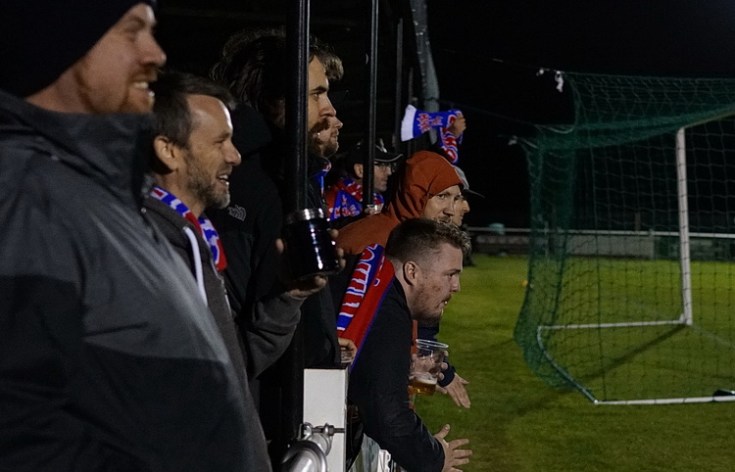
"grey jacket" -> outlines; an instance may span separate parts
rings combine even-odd
[[[144,219],[139,210],[146,156],[141,150],[150,148],[146,117],[122,115],[90,116],[47,112],[0,90],[0,470],[29,471],[93,470],[100,471],[246,471],[247,439],[243,396],[234,370],[217,327],[191,280],[170,275],[187,270],[168,244]]]
[[[197,282],[204,288],[208,305],[219,327],[238,372],[245,399],[246,419],[249,428],[248,439],[249,470],[270,470],[264,436],[255,406],[248,387],[246,367],[246,359],[252,359],[251,365],[257,366],[261,370],[275,362],[289,344],[299,319],[301,300],[283,294],[258,302],[254,309],[256,313],[252,319],[259,320],[258,324],[249,324],[241,330],[245,337],[245,343],[238,331],[233,314],[227,299],[224,282],[214,266],[211,253],[206,243],[193,225],[163,202],[153,198],[147,198],[144,203],[147,213],[169,241],[189,268],[189,273],[196,278],[201,277]],[[201,275],[195,269],[195,260],[201,261]],[[191,234],[195,239],[197,245],[192,245]]]

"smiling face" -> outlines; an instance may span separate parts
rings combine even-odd
[[[154,97],[148,87],[149,83],[156,80],[158,68],[165,64],[165,55],[152,35],[155,22],[154,13],[150,6],[141,3],[133,7],[114,25],[105,34],[86,55],[64,72],[50,88],[57,104],[51,107],[57,111],[100,114],[109,113],[147,113],[151,111]]]
[[[188,95],[187,100],[192,120],[192,131],[190,135],[187,148],[183,149],[184,155],[181,177],[184,181],[181,185],[187,195],[178,195],[197,216],[207,207],[225,208],[229,203],[230,198],[229,187],[229,177],[234,167],[240,163],[240,155],[231,141],[233,130],[228,110],[222,102],[214,97],[202,95]]]
[[[415,262],[417,269],[415,282],[416,286],[409,302],[412,317],[417,320],[428,322],[435,322],[441,319],[445,307],[454,293],[460,291],[460,277],[463,257],[462,250],[447,243],[442,243],[438,250]]]

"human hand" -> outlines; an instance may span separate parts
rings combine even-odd
[[[342,248],[337,247],[336,251],[339,261],[340,271],[343,270],[346,264],[346,260],[344,256],[345,254]],[[332,240],[336,241],[339,233],[338,229],[330,228],[328,231]]]
[[[467,391],[465,387],[469,382],[455,373],[454,379],[445,387],[437,386],[437,391],[449,395],[458,407],[470,408],[471,402]]]
[[[443,372],[445,371],[449,368],[449,364],[444,361],[439,364],[439,370],[437,374],[437,378],[440,382],[442,380],[446,377],[445,376]],[[437,385],[437,390],[441,393],[446,393],[446,390],[445,390],[441,387]]]
[[[411,363],[410,372],[427,372],[435,376],[437,380],[443,380],[444,376],[443,372],[449,368],[449,364],[446,362],[437,363],[436,359],[431,356],[423,356],[419,357],[416,353],[411,353]]]
[[[433,436],[440,442],[444,451],[444,464],[442,472],[461,472],[461,470],[456,467],[469,463],[472,452],[470,449],[461,449],[461,447],[469,444],[469,439],[457,439],[447,442],[445,439],[450,430],[450,425],[447,424],[442,427],[442,429]]]
[[[324,288],[327,285],[328,277],[324,275],[315,275],[310,277],[299,279],[295,279],[290,275],[290,271],[286,260],[282,257],[281,262],[281,280],[286,289],[286,293],[292,297],[305,299]],[[283,255],[285,248],[283,240],[279,238],[276,241],[276,248],[279,255]],[[344,252],[342,249],[337,249],[337,255],[339,259],[340,269],[343,269],[345,265]],[[336,238],[337,230],[329,230],[331,238]]]
[[[341,357],[343,364],[351,364],[355,357],[357,353],[357,348],[353,341],[349,339],[345,338],[338,338],[338,342],[340,347],[340,351]]]

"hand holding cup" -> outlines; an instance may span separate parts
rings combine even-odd
[[[416,353],[412,360],[411,370],[409,378],[410,385],[414,393],[429,395],[433,395],[436,389],[437,383],[441,375],[441,370],[446,367],[445,360],[448,353],[448,345],[431,340],[421,339],[416,340],[417,349]]]

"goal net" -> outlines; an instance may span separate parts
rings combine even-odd
[[[514,333],[529,366],[550,385],[576,387],[593,402],[615,404],[735,401],[735,167],[735,80],[686,79],[565,74],[565,85],[570,87],[574,99],[575,123],[567,127],[539,127],[536,137],[523,143],[528,159],[531,187],[531,229],[528,283],[525,299]]]

